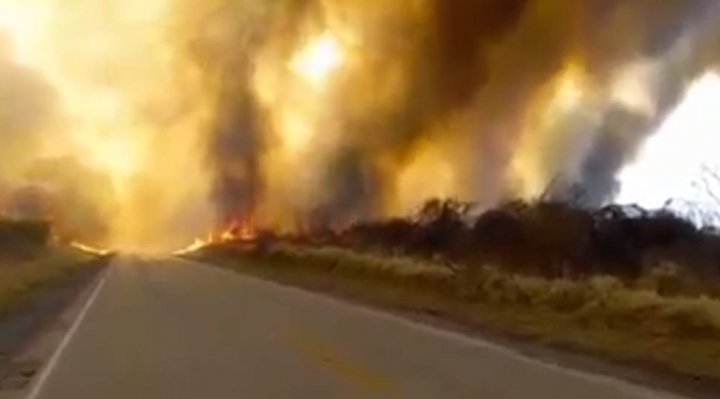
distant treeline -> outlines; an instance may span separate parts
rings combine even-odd
[[[538,275],[551,278],[578,278],[594,274],[609,274],[630,279],[640,277],[647,269],[667,264],[676,265],[698,277],[709,276],[720,277],[720,237],[714,229],[701,227],[669,210],[649,211],[634,207],[609,206],[599,209],[588,209],[565,202],[535,202],[513,201],[476,215],[472,205],[454,201],[428,201],[416,217],[357,223],[340,232],[330,230],[310,235],[312,242],[335,245],[365,250],[383,250],[415,256],[440,258],[452,267],[470,268],[486,264],[492,264],[514,272]]]

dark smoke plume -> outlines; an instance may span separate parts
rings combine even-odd
[[[696,47],[696,43],[705,40],[701,25],[709,23],[702,18],[713,6],[713,1],[704,0],[655,2],[647,0],[631,2],[620,6],[613,12],[608,1],[604,6],[606,14],[610,19],[606,22],[616,27],[619,34],[635,38],[632,47],[624,52],[636,52],[642,57],[664,59],[668,60],[661,74],[661,79],[655,82],[657,112],[651,116],[636,115],[622,109],[612,109],[606,115],[604,124],[600,129],[598,140],[584,163],[580,179],[571,188],[582,191],[581,202],[591,206],[602,205],[612,200],[621,188],[616,176],[622,167],[632,160],[648,136],[657,129],[667,113],[674,108],[682,97],[684,86],[697,74],[703,72],[709,63],[702,62],[702,67],[694,71],[690,68],[678,68],[678,63],[697,63],[694,59],[678,60],[680,50],[691,52],[699,50],[681,48],[684,46]],[[595,42],[601,48],[622,48],[622,39],[611,36]],[[627,21],[622,21],[619,13],[629,13],[632,17]],[[707,54],[704,50],[690,58]]]
[[[435,0],[427,5],[433,18],[410,25],[411,31],[393,30],[392,25],[382,26],[383,35],[372,39],[363,49],[371,53],[368,67],[375,72],[375,78],[383,80],[390,71],[399,69],[409,80],[406,92],[391,105],[370,110],[371,104],[352,104],[355,87],[339,88],[334,92],[341,108],[335,111],[347,144],[333,156],[332,171],[325,178],[329,193],[313,208],[328,219],[356,213],[368,213],[367,209],[380,205],[384,183],[373,181],[381,174],[374,170],[374,154],[382,153],[402,157],[422,135],[428,124],[455,108],[467,106],[472,99],[476,88],[486,77],[481,49],[511,30],[521,14],[526,1],[516,0],[500,3],[492,1],[469,1],[451,2]],[[250,211],[262,190],[263,172],[258,159],[273,139],[263,130],[263,116],[250,92],[253,62],[263,48],[270,44],[286,55],[299,46],[306,20],[325,20],[323,4],[319,2],[278,1],[266,6],[251,2],[234,4],[229,2],[216,2],[216,7],[207,9],[202,17],[182,23],[196,25],[186,43],[190,57],[204,68],[208,81],[215,87],[217,107],[209,148],[217,173],[215,194],[223,219]],[[350,11],[360,3],[347,2]]]
[[[282,29],[290,38],[299,21],[308,14],[313,2],[286,0],[269,2],[255,1],[234,2],[227,0],[216,0],[205,6],[199,6],[191,2],[177,10],[180,17],[176,24],[176,38],[181,48],[191,61],[203,69],[204,83],[216,105],[209,132],[208,151],[208,162],[215,171],[213,200],[217,208],[217,222],[220,227],[234,220],[250,217],[263,190],[263,183],[260,159],[267,145],[268,137],[264,132],[262,112],[251,90],[251,81],[254,70],[254,60],[273,34]]]
[[[420,12],[401,5],[367,6],[361,1],[244,1],[214,0],[211,6],[186,6],[197,11],[178,24],[186,56],[202,69],[216,105],[208,147],[209,158],[216,171],[215,201],[219,205],[221,222],[255,212],[269,194],[264,159],[278,144],[280,133],[272,122],[274,106],[261,100],[254,83],[258,70],[267,66],[257,60],[274,60],[282,98],[309,98],[283,67],[310,36],[339,24],[360,37],[349,45],[361,61],[342,70],[320,102],[318,137],[334,137],[327,156],[317,145],[305,165],[318,170],[323,187],[312,206],[298,209],[324,222],[383,214],[386,201],[396,194],[399,170],[411,163],[419,150],[428,146],[447,152],[461,182],[455,194],[488,205],[504,195],[518,195],[508,176],[521,153],[536,152],[545,182],[561,181],[554,195],[565,197],[569,189],[584,191],[587,204],[598,205],[612,199],[618,188],[617,175],[680,98],[686,83],[709,65],[698,50],[679,56],[677,43],[702,41],[695,29],[714,2],[707,0],[569,0],[423,1]],[[570,66],[578,70],[594,123],[550,138],[547,132],[527,127],[527,115],[546,108],[548,85]],[[642,84],[652,98],[652,110],[641,111],[617,100],[608,91],[624,67],[637,62],[651,63],[657,76]],[[539,147],[531,150],[521,148],[530,143]],[[287,170],[290,175],[301,171]]]

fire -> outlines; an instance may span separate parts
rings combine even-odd
[[[219,238],[219,242],[242,241],[250,241],[256,237],[256,233],[254,229],[250,223],[239,221],[241,222],[232,222],[225,230],[220,233]]]
[[[175,255],[183,255],[198,251],[210,245],[237,242],[248,242],[252,241],[256,238],[257,233],[251,223],[244,221],[233,221],[225,228],[217,232],[209,233],[205,238],[196,238],[193,243],[188,246],[173,253]]]
[[[102,256],[109,254],[111,252],[108,250],[94,247],[77,241],[70,242],[70,246],[81,251],[91,254]]]
[[[47,132],[28,147],[18,165],[0,165],[3,180],[21,180],[25,164],[46,157],[76,157],[98,176],[97,180],[60,176],[90,195],[81,203],[73,194],[60,202],[73,221],[86,215],[99,223],[82,223],[82,227],[102,224],[103,239],[77,234],[85,241],[122,248],[176,248],[211,230],[180,253],[214,243],[252,240],[256,234],[252,223],[241,221],[213,231],[217,215],[230,213],[226,203],[254,209],[259,225],[289,231],[319,220],[405,215],[430,196],[491,202],[505,194],[536,198],[557,178],[592,180],[584,172],[588,156],[605,150],[625,154],[625,148],[604,148],[602,138],[619,136],[604,124],[609,105],[622,107],[643,118],[656,118],[665,78],[683,74],[685,61],[639,60],[627,64],[645,38],[656,40],[651,23],[597,40],[584,40],[625,24],[624,10],[608,6],[608,25],[582,22],[594,8],[576,2],[550,7],[548,1],[510,7],[491,7],[429,0],[385,2],[313,0],[309,2],[156,0],[0,0],[0,36],[11,36],[13,51],[7,60],[50,88],[54,105]],[[529,42],[538,45],[536,51],[527,51]],[[639,40],[621,41],[626,34]],[[32,111],[21,105],[20,113]]]
[[[212,243],[210,240],[197,238],[194,242],[185,248],[179,250],[172,253],[177,256],[192,253],[204,248]]]

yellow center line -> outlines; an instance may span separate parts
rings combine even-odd
[[[374,372],[353,361],[342,355],[318,338],[295,331],[291,331],[282,335],[283,340],[292,346],[299,353],[320,363],[356,387],[362,390],[367,394],[375,395],[388,394],[395,390],[396,386],[390,379],[379,373]]]

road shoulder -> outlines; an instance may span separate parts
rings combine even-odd
[[[81,270],[76,271],[72,275],[41,290],[23,305],[14,310],[0,321],[0,349],[2,353],[0,360],[0,399],[25,398],[44,365],[48,361],[79,314],[88,297],[102,276],[102,271],[107,267],[108,259],[96,259]]]

